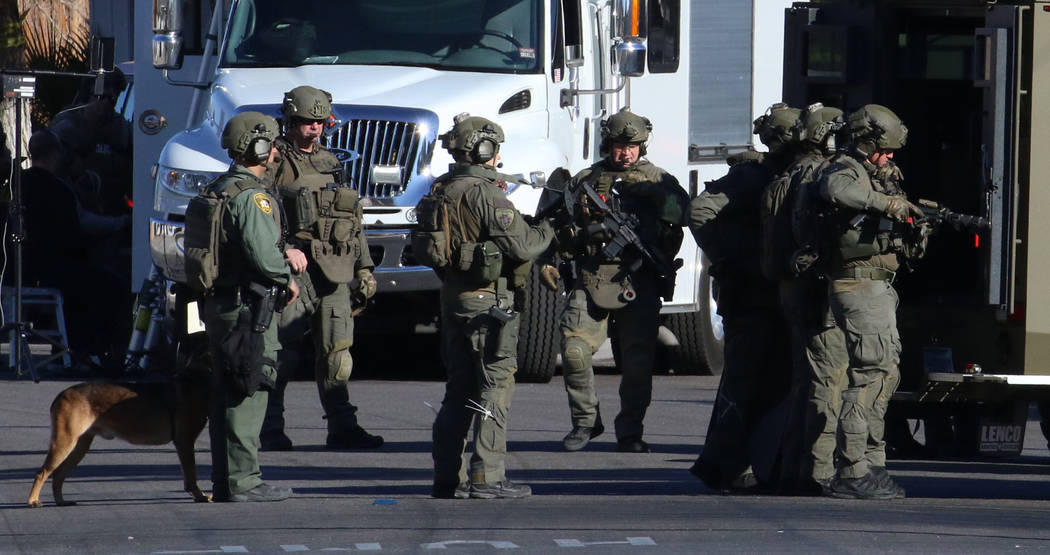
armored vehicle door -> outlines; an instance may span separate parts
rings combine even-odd
[[[1018,117],[1021,91],[1021,73],[1018,68],[1018,56],[1022,46],[1021,10],[1028,9],[1017,6],[990,6],[985,19],[985,26],[975,30],[975,66],[974,85],[981,91],[983,106],[981,129],[982,192],[985,213],[993,225],[985,248],[986,262],[985,298],[988,303],[1013,311],[1015,292],[1014,272],[1017,246],[1016,238],[1017,232],[1015,213],[1018,200],[1018,175],[1021,149],[1016,145],[1020,130]]]

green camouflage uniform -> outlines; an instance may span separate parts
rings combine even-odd
[[[591,295],[599,294],[588,290],[587,283],[598,282],[598,289],[609,276],[614,276],[614,282],[607,287],[618,293],[624,280],[622,271],[631,261],[605,259],[586,238],[581,242],[557,244],[561,259],[572,261],[576,272],[566,306],[560,317],[563,371],[573,427],[594,428],[598,418],[598,399],[595,389],[592,357],[609,335],[609,321],[613,322],[620,355],[618,365],[622,376],[619,391],[622,406],[614,422],[617,440],[641,440],[644,430],[643,421],[650,402],[663,285],[647,263],[625,278],[635,292],[635,298],[618,308],[602,308]],[[639,217],[638,234],[647,247],[662,253],[669,261],[677,254],[682,238],[682,224],[685,193],[673,176],[642,158],[632,168],[625,170],[615,168],[605,159],[574,176],[566,194],[582,196],[581,182],[588,180],[597,192],[610,200],[618,196],[621,211]]]
[[[492,169],[478,165],[456,164],[434,182],[431,193],[441,195],[456,209],[451,212],[450,238],[454,254],[464,242],[496,244],[502,260],[502,272],[496,281],[481,283],[467,271],[462,271],[454,264],[441,270],[441,356],[447,370],[447,384],[442,406],[433,425],[434,483],[437,489],[465,482],[495,484],[505,481],[506,438],[511,401],[514,393],[519,319],[516,313],[503,325],[490,311],[495,308],[507,318],[515,305],[514,290],[509,286],[520,263],[533,260],[547,248],[554,233],[548,223],[529,226],[497,185],[498,174]],[[469,464],[469,476],[462,459],[472,422],[474,451]],[[479,410],[470,408],[475,402]]]
[[[876,170],[874,165],[849,155],[838,155],[821,176],[819,194],[836,209],[833,243],[838,249],[828,274],[829,321],[824,332],[816,336],[810,348],[812,362],[825,368],[846,367],[846,374],[831,380],[831,386],[845,385],[841,395],[839,462],[839,477],[860,478],[866,474],[871,466],[885,466],[884,418],[888,402],[899,382],[900,339],[896,324],[897,295],[891,283],[899,263],[886,238],[874,231],[887,207],[888,195],[881,191],[872,177]],[[850,227],[849,221],[859,214],[868,214],[862,224]]]
[[[278,246],[281,239],[280,212],[274,199],[266,191],[265,183],[243,166],[235,165],[227,173],[208,186],[217,191],[251,182],[256,186],[242,191],[229,201],[221,228],[230,241],[221,246],[221,263],[213,294],[205,297],[203,311],[207,335],[213,358],[217,360],[219,345],[236,323],[241,307],[238,303],[237,289],[256,283],[266,286],[276,284],[287,286],[291,278],[290,271]],[[230,392],[221,373],[216,371],[213,375],[212,409],[209,424],[212,452],[212,476],[214,493],[218,499],[245,492],[262,483],[257,454],[259,435],[266,408],[268,395],[264,390],[245,397]],[[264,333],[263,372],[271,384],[276,377],[276,370],[271,366],[279,347],[275,318]]]
[[[283,348],[278,357],[279,380],[271,398],[263,431],[264,436],[284,432],[283,408],[284,392],[289,378],[293,375],[303,359],[305,337],[312,337],[314,353],[314,373],[330,436],[346,435],[358,427],[355,406],[349,401],[348,382],[352,368],[352,360],[349,350],[353,343],[354,333],[350,286],[346,283],[334,283],[322,272],[311,251],[310,240],[316,238],[312,232],[286,230],[287,247],[301,249],[308,257],[307,271],[294,276],[300,287],[300,296],[296,302],[284,309],[279,321],[279,334]],[[301,189],[298,178],[327,173],[342,167],[336,156],[316,142],[311,153],[304,152],[285,137],[279,137],[273,145],[279,150],[273,168],[274,188],[282,198],[286,217],[290,218],[295,212],[295,199]],[[338,263],[352,266],[354,271],[374,268],[364,233],[358,232],[356,254],[344,256]]]
[[[690,204],[689,228],[711,263],[719,314],[723,317],[725,363],[704,446],[692,470],[711,488],[729,487],[752,468],[763,483],[771,480],[775,462],[773,457],[778,440],[758,431],[776,428],[768,419],[771,410],[787,393],[791,379],[787,326],[779,306],[777,284],[765,278],[760,267],[760,199],[763,191],[788,163],[782,156],[768,155],[761,161],[742,161],[732,165],[727,176],[713,182]]]

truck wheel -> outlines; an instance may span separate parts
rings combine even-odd
[[[546,289],[541,283],[538,274],[540,268],[534,265],[527,283],[527,297],[526,308],[521,317],[518,348],[518,368],[515,380],[522,383],[548,383],[555,373],[557,356],[560,350],[560,333],[558,324],[564,296]]]
[[[693,375],[721,375],[724,363],[723,353],[724,331],[721,318],[717,313],[717,303],[714,298],[712,288],[712,280],[705,267],[700,276],[700,310],[696,312],[674,313],[668,316],[666,325],[678,340],[678,345],[670,348],[670,364],[675,373]]]

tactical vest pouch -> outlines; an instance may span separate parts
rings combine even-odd
[[[289,198],[294,198],[295,208],[291,212],[297,216],[292,228],[300,239],[309,241],[309,253],[327,279],[334,283],[348,283],[354,279],[356,262],[362,253],[358,237],[362,230],[362,209],[358,192],[350,188],[332,183],[332,177],[323,173],[301,177],[291,184],[283,188],[283,194]]]
[[[446,236],[444,232],[440,231],[433,231],[431,232],[416,230],[411,233],[411,243],[413,255],[419,263],[430,268],[439,269],[446,267],[449,263],[446,250]]]
[[[443,269],[451,263],[449,249],[448,237],[444,231],[443,218],[446,208],[442,198],[429,195],[424,195],[416,206],[416,212],[419,229],[412,231],[411,242],[413,254],[420,264],[436,269]]]
[[[460,244],[459,249],[456,249],[457,256],[454,257],[456,270],[457,268],[460,272],[469,273],[474,265],[474,256],[477,243],[465,241]]]
[[[337,251],[335,246],[328,242],[315,239],[310,241],[309,250],[311,256],[327,279],[333,283],[350,283],[355,277],[355,259],[348,259],[345,255]]]
[[[346,187],[342,187],[337,190],[335,195],[334,208],[336,213],[343,213],[349,216],[355,215],[359,204],[360,198],[356,190]]]
[[[469,275],[476,283],[485,284],[496,281],[500,277],[502,269],[502,254],[497,245],[491,241],[485,241],[480,243],[465,243],[461,249],[461,264],[463,260],[462,253],[467,251],[466,245],[475,245],[472,249],[471,263],[468,270]]]
[[[608,310],[620,309],[637,296],[629,275],[616,264],[604,264],[593,267],[580,269],[580,276],[585,291],[592,302],[599,307]]]
[[[289,228],[294,232],[306,231],[312,229],[313,225],[317,222],[318,216],[316,206],[313,199],[313,196],[308,189],[301,189],[293,196],[286,197],[290,202],[291,206],[287,207],[286,213],[292,216]]]
[[[354,235],[355,230],[352,222],[344,219],[336,219],[332,225],[330,236],[330,241],[337,244],[340,243],[348,243]]]

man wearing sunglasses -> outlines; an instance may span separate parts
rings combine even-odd
[[[355,407],[349,400],[348,381],[352,368],[353,318],[352,303],[362,307],[376,292],[376,282],[372,274],[374,267],[362,229],[362,208],[357,192],[344,185],[337,185],[341,162],[319,142],[331,112],[331,94],[310,86],[299,86],[284,94],[282,106],[285,133],[275,141],[278,154],[272,167],[275,188],[286,215],[285,255],[302,292],[298,300],[283,311],[278,325],[282,349],[278,356],[278,380],[269,401],[260,439],[262,450],[292,450],[292,442],[284,432],[283,398],[288,379],[305,359],[312,340],[315,377],[328,428],[326,447],[333,449],[367,449],[381,447],[384,438],[368,433],[358,424]]]

